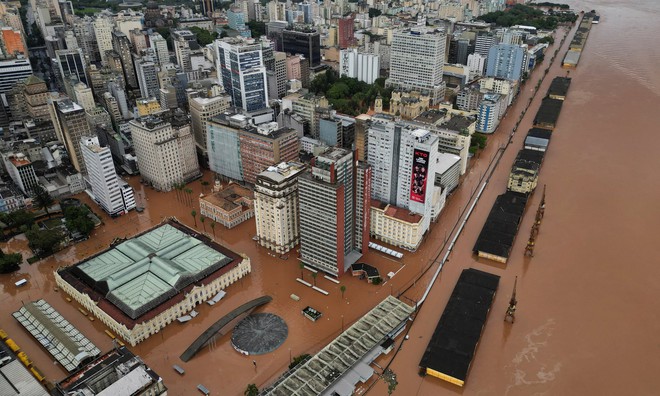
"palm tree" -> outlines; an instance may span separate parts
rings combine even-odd
[[[193,190],[189,188],[187,188],[184,190],[188,195],[189,201],[189,205],[193,206],[192,205],[193,203],[192,198],[192,194]]]
[[[311,275],[313,279],[314,283],[314,286],[316,286],[316,279],[318,275],[318,273],[317,272],[313,272]]]
[[[205,220],[206,218],[204,216],[200,215],[200,222],[202,223],[204,232],[205,232]]]
[[[213,237],[215,238],[215,231],[214,233],[215,225],[216,224],[213,220],[210,225],[213,233]]]
[[[258,396],[259,392],[259,390],[255,384],[249,384],[244,392],[244,396]]]
[[[301,271],[301,279],[303,279],[304,281],[304,276],[303,271],[305,267],[305,264],[302,262],[300,262],[299,265],[299,267]]]
[[[54,204],[54,200],[47,191],[42,185],[39,184],[33,187],[34,203],[39,209],[44,209],[48,217],[50,217],[50,214],[48,208]]]
[[[194,209],[193,211],[192,209],[191,214],[193,218],[195,223],[195,227],[197,227],[196,218],[197,213]]]
[[[202,182],[201,180],[202,191],[203,193],[207,190],[205,189],[211,184],[207,181],[203,180]]]
[[[174,186],[177,192],[177,198],[181,203],[183,200],[182,194],[183,186],[185,186],[181,183],[176,183]]]
[[[341,285],[340,290],[342,295],[342,299],[344,298],[344,294],[346,290],[346,286],[345,285]]]

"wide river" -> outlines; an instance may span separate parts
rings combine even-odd
[[[622,1],[569,1],[576,10],[598,10],[602,21],[592,29],[578,68],[569,72],[573,80],[541,172],[540,185],[547,184],[547,207],[533,258],[523,258],[524,248],[541,193],[535,193],[525,216],[507,267],[476,259],[470,252],[494,199],[505,190],[508,171],[523,138],[517,135],[501,162],[440,277],[391,367],[398,375],[397,395],[657,395],[660,384],[660,246],[655,229],[660,220],[660,188],[658,144],[660,101],[660,0]],[[478,268],[503,277],[464,389],[430,377],[419,378],[416,368],[462,268]],[[515,277],[518,276],[518,310],[515,325],[502,322]],[[529,127],[542,95],[538,95],[521,125],[522,133]],[[548,77],[567,74],[557,67],[566,51],[562,51]],[[511,131],[508,120],[496,135],[503,136]],[[370,394],[386,394],[386,388],[378,384]],[[550,78],[543,83],[541,93],[546,91]]]

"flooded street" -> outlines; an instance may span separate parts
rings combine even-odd
[[[596,9],[602,16],[600,25],[594,25],[578,68],[569,72],[573,80],[541,172],[539,185],[547,184],[547,206],[533,258],[523,258],[523,252],[541,195],[538,191],[532,198],[506,266],[475,258],[470,252],[496,196],[505,191],[508,172],[525,135],[517,134],[485,191],[443,271],[391,368],[397,373],[402,394],[411,395],[581,395],[657,394],[660,366],[660,345],[656,337],[660,330],[659,269],[656,258],[660,252],[652,230],[660,217],[660,186],[654,171],[660,168],[660,159],[653,150],[658,129],[653,117],[660,107],[660,76],[657,72],[660,50],[654,41],[660,31],[660,3],[649,0],[626,3],[610,1],[568,2],[578,9]],[[464,390],[431,377],[420,378],[417,366],[462,268],[475,267],[501,276],[500,285]],[[515,325],[502,322],[516,275],[518,279],[517,297],[519,301]],[[537,96],[519,129],[523,134],[530,126],[540,100]],[[552,76],[567,74],[555,65],[540,89],[546,91]],[[373,388],[373,395],[387,394],[382,382]],[[497,134],[508,133],[513,123],[505,121]]]
[[[660,159],[653,150],[658,129],[653,117],[660,107],[660,47],[655,42],[660,30],[660,5],[654,0],[627,2],[595,1],[568,1],[576,9],[598,10],[602,22],[593,28],[578,68],[569,72],[573,80],[541,172],[539,185],[547,184],[547,206],[533,258],[523,258],[523,251],[541,194],[533,195],[507,265],[477,259],[470,253],[495,197],[505,191],[509,170],[553,76],[567,74],[560,66],[565,50],[560,52],[461,235],[448,262],[417,317],[402,348],[391,363],[399,383],[394,395],[582,395],[657,395],[660,367],[660,300],[658,296],[660,271],[656,258],[660,250],[652,228],[660,218],[660,185],[653,171],[660,168]],[[413,280],[436,259],[474,191],[499,145],[503,144],[532,94],[529,89],[541,76],[564,32],[560,29],[543,65],[537,69],[484,151],[473,162],[420,250],[396,261],[371,250],[362,260],[379,268],[381,274],[396,272],[396,276],[378,287],[345,275],[338,285],[319,276],[315,283],[330,293],[327,297],[295,281],[302,274],[293,251],[286,260],[275,257],[254,242],[254,218],[229,231],[217,224],[214,238],[234,251],[247,254],[251,260],[253,273],[226,289],[227,296],[215,306],[199,305],[199,316],[185,324],[174,323],[131,350],[162,376],[170,395],[193,395],[197,384],[204,384],[215,395],[242,395],[247,384],[269,385],[285,370],[293,356],[316,352],[389,294],[403,293],[402,301],[411,303],[420,298],[437,264],[417,282]],[[11,315],[24,302],[44,298],[104,352],[113,347],[100,320],[91,322],[77,310],[78,305],[56,290],[52,270],[78,261],[105,248],[116,237],[131,237],[170,216],[213,237],[208,220],[204,225],[190,214],[193,209],[200,213],[197,198],[203,188],[198,180],[188,185],[193,194],[159,193],[130,179],[146,209],[112,220],[84,195],[79,195],[105,222],[89,239],[30,266],[25,262],[17,272],[0,276],[3,302],[0,306],[0,328],[4,328],[53,383],[67,375]],[[430,377],[419,377],[418,364],[462,268],[475,267],[501,276],[499,288],[464,389]],[[218,338],[186,364],[178,356],[210,325],[243,303],[263,295],[273,296],[273,301],[257,311],[279,314],[287,323],[290,332],[284,344],[269,355],[243,356],[230,346],[230,333]],[[518,306],[515,325],[502,322],[516,275],[518,279]],[[2,245],[4,251],[27,251],[27,241],[21,235]],[[308,305],[324,313],[318,322],[310,322],[300,312]],[[380,396],[388,393],[381,381],[367,394]],[[393,356],[393,351],[377,362],[385,368]],[[187,370],[182,378],[171,368],[174,363]],[[25,277],[29,284],[17,289],[13,283]],[[313,282],[310,272],[305,269],[303,279]],[[290,299],[292,292],[300,297],[300,302]],[[343,299],[339,286],[347,286]],[[209,171],[203,180],[213,181]]]

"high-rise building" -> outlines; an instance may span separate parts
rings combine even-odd
[[[86,73],[86,61],[82,49],[77,48],[75,49],[59,50],[55,51],[56,57],[53,61],[55,64],[57,72],[58,72],[66,92],[70,97],[74,97],[73,87],[76,83],[81,82],[87,85],[88,81]]]
[[[75,101],[82,106],[85,111],[88,111],[95,108],[96,106],[93,94],[91,88],[85,84],[81,82],[75,84],[73,88],[75,97]]]
[[[506,107],[503,95],[494,93],[496,94],[485,94],[478,108],[478,116],[477,120],[476,131],[489,134],[495,131],[503,114]]]
[[[350,47],[354,45],[356,41],[354,34],[355,26],[354,28],[355,20],[353,16],[349,16],[338,19],[338,44],[340,49],[345,49]]]
[[[99,16],[93,23],[97,46],[101,61],[103,65],[107,65],[106,54],[107,51],[111,51],[113,48],[112,33],[114,25],[110,17],[104,16]]]
[[[206,154],[207,124],[209,120],[227,110],[231,104],[231,100],[229,96],[223,93],[213,96],[198,96],[193,98],[189,98],[189,106],[192,124],[192,128],[196,144],[199,150]]]
[[[50,115],[48,109],[49,92],[45,82],[34,75],[30,75],[26,79],[19,81],[11,92],[13,97],[10,102],[10,106],[12,110],[12,117],[17,120],[22,120],[31,119],[35,122],[50,121]]]
[[[133,190],[130,186],[117,176],[110,148],[100,146],[98,137],[82,137],[80,143],[81,149],[86,167],[87,171],[87,178],[91,188],[94,199],[110,216],[117,216],[128,212],[136,206]]]
[[[214,1],[212,0],[201,0],[202,12],[203,15],[211,17],[214,11]]]
[[[158,70],[156,64],[150,56],[144,56],[135,58],[135,66],[137,78],[140,89],[140,93],[142,98],[158,97],[160,88],[159,86],[157,74]]]
[[[113,50],[120,56],[125,81],[128,87],[132,89],[136,89],[140,86],[138,84],[132,57],[132,45],[127,35],[118,30],[114,30],[112,33]]]
[[[93,136],[86,118],[85,110],[79,105],[69,99],[60,99],[58,100],[52,100],[50,105],[51,117],[58,139],[63,142],[69,155],[71,163],[77,171],[83,174],[87,173],[81,150],[80,143],[82,136]]]
[[[257,175],[254,193],[254,206],[258,243],[263,246],[274,251],[279,254],[283,254],[294,248],[299,242],[300,236],[298,178],[305,168],[303,164],[294,162],[282,163],[272,166]]]
[[[196,40],[196,35],[189,30],[176,30],[172,32],[172,39],[177,63],[183,71],[188,71],[192,70],[190,57],[191,49],[198,48],[199,46]]]
[[[88,57],[90,62],[97,62],[101,61],[101,57],[95,32],[94,19],[88,15],[83,18],[76,17],[73,26],[73,30],[78,43],[84,54]]]
[[[486,75],[490,77],[496,77],[519,81],[522,77],[524,69],[524,64],[526,57],[526,52],[524,48],[518,45],[508,44],[499,44],[490,48],[487,61]]]
[[[491,33],[483,32],[478,34],[475,40],[475,53],[479,54],[487,58],[489,54],[490,48],[499,43],[498,37]]]
[[[287,53],[281,52],[274,52],[274,73],[276,81],[276,88],[275,95],[278,100],[286,95],[287,81],[286,54]],[[273,92],[268,92],[272,95],[273,95]]]
[[[301,54],[307,59],[309,60],[309,67],[314,67],[319,66],[321,62],[320,45],[320,34],[316,29],[309,27],[303,27],[305,28],[291,29],[288,28],[282,31],[282,42],[283,46],[282,51],[292,55]]]
[[[248,39],[236,38],[226,38],[217,41],[218,59],[217,63],[226,92],[232,97],[232,105],[248,111],[254,111],[268,107],[268,98],[266,70],[263,61],[261,44]]]
[[[289,128],[280,128],[276,122],[273,122],[260,125],[256,127],[250,127],[239,130],[240,154],[244,181],[251,184],[255,184],[257,175],[273,164],[283,162],[298,161],[299,157],[300,145],[297,131]]]
[[[348,150],[339,148],[331,148],[313,159],[311,172],[302,174],[299,179],[300,231],[301,246],[300,251],[300,259],[303,263],[333,276],[340,276],[362,256],[361,249],[368,240],[368,232],[362,234],[360,238],[356,238],[356,232],[362,232],[366,222],[364,218],[357,218],[357,212],[364,216],[367,211],[364,207],[356,211],[356,205],[362,205],[364,200],[355,200],[357,196],[371,195],[368,189],[371,184],[363,180],[361,186],[356,183],[354,160],[354,153]],[[369,171],[364,171],[360,179],[369,178]],[[365,189],[359,195],[355,189]],[[359,246],[356,242],[363,242]]]
[[[396,32],[393,36],[390,58],[390,75],[385,85],[401,90],[414,90],[431,97],[432,104],[436,104],[444,100],[445,86],[443,79],[443,67],[445,56],[446,36],[443,31],[422,27],[417,27]]]
[[[172,117],[169,121],[164,118],[153,116],[149,116],[130,121],[130,126],[135,152],[142,177],[156,189],[162,191],[170,191],[176,184],[189,182],[199,175],[199,169],[194,140],[188,120],[181,113]]]
[[[167,42],[160,34],[155,32],[149,35],[149,42],[150,48],[154,49],[156,56],[156,60],[160,66],[170,62],[169,53],[167,46]]]
[[[340,51],[340,65],[339,70],[340,76],[345,76],[363,81],[369,84],[373,84],[380,74],[380,55],[360,52],[355,48],[343,50]]]
[[[355,139],[355,118],[338,114],[334,111],[321,111],[321,115],[318,120],[319,124],[319,137],[321,141],[330,147],[338,147],[351,148]]]
[[[10,91],[17,83],[33,74],[30,61],[22,57],[15,59],[0,61],[0,94],[4,94]]]
[[[34,187],[39,183],[31,161],[22,153],[3,153],[2,156],[4,164],[8,174],[24,194],[31,195]]]
[[[473,53],[475,54],[470,54],[467,58],[467,65],[470,72],[470,79],[472,80],[478,77],[483,76],[484,73],[486,57],[477,53]]]
[[[247,127],[248,123],[248,118],[241,114],[224,113],[207,121],[207,150],[209,162],[209,168],[215,173],[234,180],[243,181],[243,173],[240,155],[240,145],[238,129]]]

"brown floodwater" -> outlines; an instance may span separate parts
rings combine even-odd
[[[470,251],[496,196],[504,191],[510,167],[543,96],[537,95],[467,224],[445,268],[410,330],[409,337],[391,365],[399,380],[396,395],[501,395],[656,394],[660,379],[660,343],[654,338],[660,331],[658,244],[654,240],[653,226],[659,221],[660,184],[650,171],[660,169],[660,159],[643,149],[652,146],[658,129],[651,118],[660,108],[660,75],[656,73],[660,58],[660,46],[656,45],[660,7],[652,0],[623,3],[609,1],[571,2],[579,9],[597,9],[602,15],[601,24],[593,28],[579,67],[569,73],[574,79],[541,173],[540,183],[548,186],[546,215],[541,226],[534,258],[523,258],[523,251],[540,194],[533,196],[507,266],[474,258]],[[341,331],[389,294],[407,290],[402,300],[410,302],[420,297],[432,273],[412,282],[437,256],[500,144],[504,144],[532,92],[525,88],[485,150],[472,161],[470,169],[420,249],[397,262],[370,250],[363,260],[377,266],[382,273],[398,272],[393,279],[377,287],[346,275],[340,281],[348,288],[343,299],[339,286],[319,276],[315,282],[331,295],[322,295],[294,281],[301,274],[293,251],[286,260],[271,256],[251,239],[256,230],[252,219],[231,230],[215,227],[215,239],[232,249],[250,255],[253,273],[227,289],[227,295],[217,306],[199,305],[200,315],[186,324],[174,323],[132,350],[163,377],[171,395],[193,395],[201,382],[215,395],[242,395],[247,384],[267,385],[286,369],[291,356],[317,352]],[[116,220],[103,216],[104,224],[87,240],[33,265],[23,264],[18,272],[0,276],[0,327],[6,330],[52,382],[67,375],[10,315],[24,302],[44,298],[104,351],[112,347],[102,322],[88,320],[54,288],[52,271],[61,265],[68,265],[106,247],[114,237],[129,237],[172,216],[193,227],[192,208],[174,192],[159,194],[132,177],[131,182],[147,208],[144,213],[133,212]],[[418,364],[462,268],[475,267],[502,276],[499,290],[464,389],[416,373]],[[289,337],[277,351],[261,356],[243,356],[232,349],[228,334],[217,339],[186,364],[178,357],[197,336],[226,313],[250,299],[266,294],[274,300],[259,310],[280,315],[289,325]],[[517,320],[513,326],[502,321],[515,277],[519,278]],[[299,311],[309,304],[324,314],[316,324],[304,318]],[[24,236],[2,244],[3,250],[28,252]],[[566,74],[559,66],[563,50],[539,90],[545,93],[553,76]],[[375,395],[388,394],[380,381],[368,393]],[[549,56],[529,81],[536,82],[549,62]],[[196,181],[189,185],[195,198],[203,187]],[[175,373],[171,365],[178,364],[186,370],[184,378]],[[198,215],[196,229],[211,233],[208,223],[201,225]],[[29,284],[18,289],[12,284],[23,277]],[[393,353],[377,361],[382,367],[390,362]],[[565,32],[560,30],[551,54]],[[297,302],[288,297],[293,292],[302,298]],[[313,282],[308,271],[304,279]]]
[[[570,72],[573,81],[541,172],[540,185],[547,184],[547,205],[533,259],[522,255],[541,194],[534,193],[507,266],[475,258],[470,251],[496,196],[504,192],[509,168],[539,105],[540,95],[535,99],[520,128],[478,204],[440,277],[391,366],[400,383],[395,394],[414,395],[623,395],[657,395],[660,382],[660,343],[657,338],[660,330],[660,267],[657,260],[660,249],[654,229],[660,217],[660,184],[654,172],[660,168],[660,159],[653,150],[658,130],[655,115],[660,108],[660,47],[656,43],[660,28],[660,3],[654,0],[632,1],[569,1],[576,9],[596,10],[602,15],[600,25],[594,25],[578,68]],[[430,377],[422,378],[417,374],[419,362],[461,270],[470,266],[502,276],[499,288],[464,389]],[[516,324],[502,322],[516,275],[518,276]],[[567,74],[555,64],[541,88],[544,93],[553,76]],[[505,120],[496,135],[509,134],[514,120]],[[370,394],[386,395],[386,387],[379,382]]]

